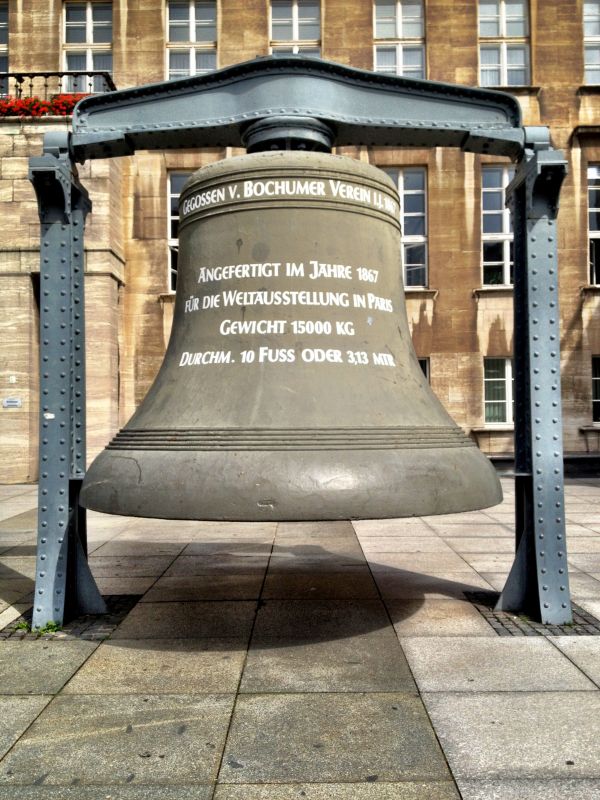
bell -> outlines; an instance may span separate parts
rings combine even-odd
[[[487,507],[501,501],[501,486],[489,461],[447,414],[425,380],[411,344],[400,274],[401,251],[398,196],[391,180],[379,169],[352,159],[325,154],[282,151],[257,153],[220,161],[195,172],[180,197],[179,269],[173,328],[163,364],[147,396],[129,422],[93,462],[82,485],[81,503],[90,509],[122,515],[176,519],[235,520],[300,520],[398,517],[450,513]]]

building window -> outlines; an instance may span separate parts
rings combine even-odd
[[[1,73],[8,73],[8,2],[0,2],[0,94],[5,95],[8,91],[8,81]]]
[[[583,18],[584,40],[584,79],[586,84],[600,84],[600,2],[584,2]]]
[[[168,249],[169,253],[168,262],[168,285],[169,291],[175,291],[177,282],[178,256],[179,200],[179,196],[185,183],[192,174],[191,172],[175,172],[168,175]]]
[[[374,29],[375,37],[374,68],[376,72],[400,75],[412,78],[424,79],[425,73],[424,18],[422,0],[374,0]]]
[[[270,43],[272,55],[278,55],[301,54],[309,56],[320,57],[320,3],[313,0],[271,0]]]
[[[215,1],[185,0],[181,2],[170,0],[167,6],[168,39],[167,44],[167,71],[169,80],[173,79],[211,72],[217,68],[217,13]]]
[[[513,234],[510,210],[505,207],[506,188],[514,176],[514,166],[483,166],[482,171],[482,253],[483,285],[513,285]]]
[[[529,58],[529,40],[528,13],[526,0],[479,0],[479,34],[480,86],[515,86],[528,85],[530,81]]]
[[[397,186],[400,201],[401,239],[403,248],[404,284],[408,287],[422,287],[427,286],[428,277],[427,262],[427,226],[426,169],[422,167],[407,167],[403,168],[384,169]]]
[[[428,383],[430,382],[430,363],[429,358],[417,358],[418,362],[421,369]]]
[[[514,405],[513,401],[514,393],[512,358],[484,358],[484,391],[485,423],[490,425],[499,424],[512,424],[514,419]]]
[[[600,285],[600,165],[590,165],[587,170],[588,180],[588,224],[589,246],[589,281],[591,285]]]
[[[92,76],[85,74],[94,71],[112,72],[112,40],[113,32],[111,3],[88,2],[66,2],[64,6],[64,65],[66,70],[84,73],[78,76],[68,76],[65,85],[65,91],[75,93],[86,92],[100,93],[109,89],[103,76]]]
[[[600,356],[592,356],[592,398],[593,422],[600,422]]]

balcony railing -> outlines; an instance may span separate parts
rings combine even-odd
[[[22,99],[34,97],[46,101],[62,94],[97,94],[115,91],[116,87],[109,72],[103,71],[61,71],[59,72],[9,72],[0,74],[0,95]]]

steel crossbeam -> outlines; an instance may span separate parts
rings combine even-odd
[[[30,159],[30,177],[37,193],[41,224],[41,368],[39,523],[33,625],[42,626],[74,614],[103,612],[104,604],[89,569],[86,551],[85,510],[78,505],[79,486],[85,473],[85,345],[83,289],[84,223],[91,204],[77,177],[74,162],[133,154],[136,150],[217,146],[282,147],[329,150],[334,144],[404,147],[452,146],[470,152],[508,156],[519,164],[509,195],[515,227],[515,278],[514,283],[516,405],[515,417],[516,501],[516,557],[498,608],[525,611],[540,621],[557,624],[571,621],[564,518],[556,220],[559,190],[567,168],[562,153],[552,150],[547,127],[523,128],[517,100],[506,93],[375,74],[323,61],[292,57],[259,59],[205,75],[89,97],[80,102],[74,112],[72,133],[47,134],[43,156]]]

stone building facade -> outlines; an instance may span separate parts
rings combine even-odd
[[[600,2],[577,0],[324,0],[128,0],[63,2],[59,0],[0,0],[0,71],[25,76],[70,70],[83,75],[58,77],[55,91],[86,91],[85,70],[109,70],[118,89],[225,66],[274,52],[303,52],[356,67],[473,86],[497,86],[512,92],[521,104],[525,124],[550,126],[553,145],[565,151],[570,171],[562,192],[559,235],[562,366],[565,451],[582,455],[600,450]],[[383,168],[397,181],[402,198],[407,308],[415,348],[434,390],[456,421],[474,436],[486,454],[509,454],[512,450],[511,356],[513,343],[510,220],[503,208],[503,193],[511,174],[508,161],[446,149],[413,150],[346,148],[345,153]],[[129,417],[144,396],[162,360],[172,321],[177,240],[174,200],[184,175],[233,153],[215,149],[137,153],[134,157],[86,163],[79,172],[94,201],[86,234],[88,386],[88,451],[91,458]],[[3,402],[0,412],[0,482],[35,481],[38,420],[39,231],[34,193],[27,179],[28,156],[40,153],[44,131],[69,124],[64,118],[0,116],[0,384]],[[14,92],[14,78],[0,76],[2,92]],[[35,93],[41,91],[40,77],[32,79]]]

